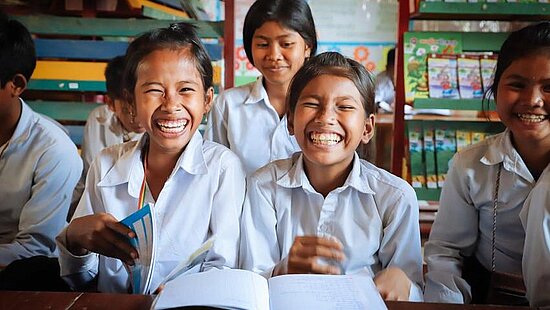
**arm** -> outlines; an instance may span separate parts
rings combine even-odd
[[[238,266],[238,259],[240,231],[239,225],[245,193],[245,173],[239,160],[233,153],[227,151],[222,158],[222,169],[218,183],[218,188],[214,195],[212,203],[212,211],[210,225],[210,230],[216,238],[213,248],[209,252],[202,269],[209,269],[213,267],[220,268],[224,267],[235,268]]]
[[[467,303],[471,300],[470,286],[462,277],[462,267],[463,261],[462,257],[472,255],[477,241],[479,220],[477,210],[470,199],[468,181],[464,173],[468,169],[462,166],[460,158],[456,154],[447,176],[440,200],[440,204],[436,219],[432,227],[429,240],[425,245],[425,257],[428,267],[428,271],[426,275],[425,300],[431,302]]]
[[[526,221],[523,220],[526,232],[522,264],[524,279],[527,291],[527,297],[531,305],[539,307],[550,306],[550,273],[550,186],[550,169],[547,169],[545,180],[541,178],[526,200],[522,213],[525,212]]]
[[[6,265],[17,259],[39,255],[51,256],[55,249],[55,237],[63,228],[66,224],[66,218],[72,196],[73,190],[80,176],[82,169],[82,163],[73,145],[66,147],[59,144],[55,144],[43,152],[36,165],[33,178],[33,183],[28,201],[22,206],[22,210],[20,215],[18,232],[11,243],[0,245],[0,265]]]
[[[381,292],[382,296],[386,299],[408,300],[415,301],[422,301],[422,289],[423,285],[422,264],[419,223],[419,209],[416,196],[413,189],[407,185],[404,192],[395,203],[394,207],[388,210],[388,215],[383,219],[384,225],[384,231],[379,250],[379,259],[382,266],[383,270],[376,275],[375,279],[375,283]]]
[[[79,289],[85,288],[92,284],[98,273],[99,259],[99,254],[107,256],[119,258],[131,266],[137,254],[128,241],[127,237],[134,237],[133,233],[130,229],[119,223],[112,215],[105,213],[103,202],[96,186],[100,178],[99,167],[100,160],[95,160],[92,165],[86,181],[86,187],[72,221],[66,229],[62,231],[56,239],[60,252],[59,262],[60,262],[61,275],[72,288]]]
[[[223,93],[216,98],[211,110],[208,115],[207,123],[207,127],[204,134],[204,138],[221,144],[226,146],[226,147],[230,148],[228,137],[228,125],[227,104]]]
[[[259,183],[259,180],[253,176],[248,179],[247,186],[247,190],[241,222],[240,268],[253,271],[261,274],[268,279],[271,275],[275,264],[279,263],[281,257],[277,235],[277,219],[275,207]]]

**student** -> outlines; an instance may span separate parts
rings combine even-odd
[[[285,98],[291,79],[307,58],[315,54],[317,47],[316,31],[310,9],[305,0],[258,0],[250,8],[245,19],[243,29],[243,44],[249,60],[263,75],[255,82],[228,90],[219,95],[208,118],[208,127],[205,133],[206,138],[227,146],[239,156],[248,175],[271,161],[289,157],[299,149],[294,137],[290,136],[287,127],[286,108]]]
[[[550,23],[544,22],[511,33],[501,48],[494,77],[494,82],[487,95],[494,95],[498,114],[506,129],[503,133],[491,137],[459,152],[454,156],[441,195],[439,210],[428,241],[425,246],[425,258],[428,268],[425,296],[426,301],[461,303],[484,303],[489,287],[489,280],[492,270],[520,275],[525,234],[519,216],[524,202],[544,169],[550,162],[550,48]],[[463,275],[477,275],[477,280],[468,282]]]
[[[0,15],[0,195],[2,202],[0,206],[0,266],[4,267],[16,260],[41,255],[51,257],[56,256],[55,236],[64,228],[73,190],[82,171],[82,162],[74,144],[66,134],[56,125],[33,111],[20,97],[26,87],[36,65],[34,43],[28,30],[19,22]]]
[[[125,237],[134,235],[130,230],[118,222],[148,203],[153,205],[157,227],[161,227],[156,242],[156,262],[151,287],[157,287],[162,279],[181,261],[185,259],[207,239],[215,234],[217,240],[200,269],[236,267],[239,241],[239,222],[245,190],[245,174],[237,157],[227,148],[203,139],[197,130],[204,114],[211,106],[213,94],[211,62],[192,25],[181,23],[145,33],[131,43],[126,54],[127,64],[124,75],[125,87],[131,109],[146,132],[140,140],[117,145],[104,149],[96,158],[90,167],[83,196],[69,225],[57,238],[60,249],[61,276],[74,288],[82,288],[97,281],[96,289],[102,292],[127,292],[128,274],[123,264],[132,265],[137,253]]]
[[[527,292],[527,298],[531,306],[536,307],[550,307],[550,301],[550,225],[550,165],[548,165],[545,171],[529,195],[520,214],[521,219],[526,232],[522,264],[523,275]]]
[[[395,94],[394,82],[395,52],[395,48],[393,48],[388,51],[387,55],[386,64],[386,69],[382,72],[377,75],[375,81],[375,102],[378,108],[386,112],[392,112],[394,108]]]
[[[132,114],[124,98],[122,88],[122,82],[125,60],[124,56],[117,56],[110,61],[107,66],[105,71],[106,85],[106,104],[98,107],[93,110],[88,117],[84,130],[82,149],[82,156],[84,163],[84,171],[73,196],[73,200],[68,217],[69,221],[83,192],[87,172],[94,157],[103,149],[107,147],[125,142],[139,140],[145,129],[135,120],[135,115]]]
[[[302,151],[288,159],[275,161],[258,170],[249,177],[241,227],[242,233],[240,256],[242,268],[261,273],[266,277],[292,273],[352,274],[362,272],[372,276],[383,297],[390,300],[421,300],[422,266],[417,200],[413,189],[404,181],[358,157],[355,151],[360,142],[367,143],[374,133],[374,85],[369,73],[362,65],[335,52],[327,52],[311,58],[295,76],[289,90],[289,132],[295,136]]]

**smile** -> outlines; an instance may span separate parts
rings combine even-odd
[[[327,133],[311,132],[309,136],[310,140],[314,144],[316,144],[326,146],[331,146],[336,144],[342,141],[342,136],[338,134],[334,133]]]
[[[517,115],[519,119],[526,122],[535,123],[541,122],[548,118],[548,115],[532,114],[528,114],[518,113]]]
[[[185,130],[186,127],[188,123],[188,120],[160,120],[162,121],[157,121],[157,125],[160,130],[160,131],[168,133],[179,133]]]

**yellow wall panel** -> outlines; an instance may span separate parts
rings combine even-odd
[[[103,62],[87,62],[65,61],[37,61],[37,65],[32,77],[34,79],[66,80],[95,81],[105,81],[104,73],[107,63]]]

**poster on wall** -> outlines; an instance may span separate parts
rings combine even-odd
[[[398,5],[397,0],[340,0],[337,4],[332,0],[309,0],[318,35],[318,53],[328,51],[336,51],[361,63],[370,71],[375,74],[385,70],[387,52],[395,46],[397,27],[397,11]],[[235,0],[235,85],[241,85],[255,80],[260,73],[251,65],[246,56],[243,45],[242,36],[242,26],[247,12],[254,0]]]

